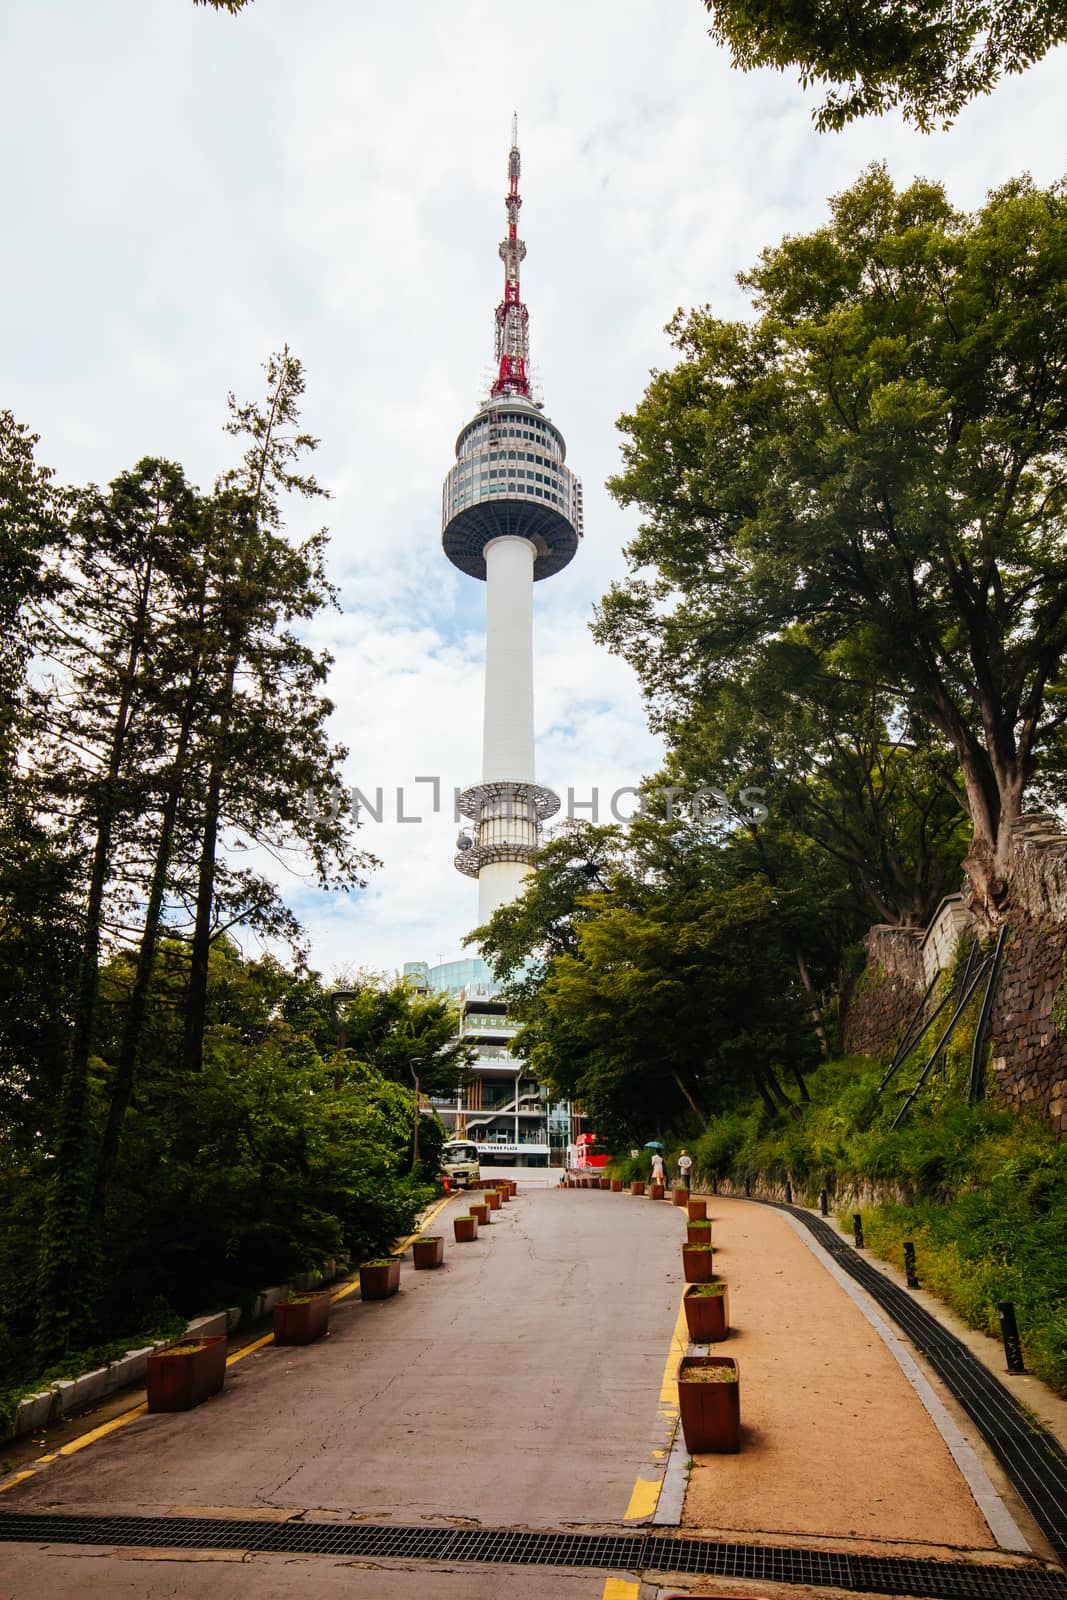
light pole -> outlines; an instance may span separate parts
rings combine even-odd
[[[413,1134],[413,1161],[412,1172],[415,1173],[420,1163],[420,1137],[421,1099],[420,1080],[416,1068],[424,1064],[426,1057],[419,1056],[410,1058],[409,1065],[415,1092],[415,1116]]]

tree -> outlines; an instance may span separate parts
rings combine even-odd
[[[549,963],[556,956],[577,951],[579,922],[587,912],[588,897],[594,890],[605,890],[625,859],[622,829],[571,819],[536,855],[536,871],[527,879],[521,896],[498,909],[488,925],[474,930],[463,943],[477,946],[499,981],[507,985],[509,1001],[520,1007],[523,996],[540,988]]]
[[[772,1112],[792,1104],[779,1083],[778,1070],[801,1066],[809,1049],[790,951],[790,897],[753,880],[730,889],[711,883],[682,892],[672,884],[638,888],[631,884],[596,897],[578,931],[578,950],[555,957],[516,1045],[560,1096],[579,1099],[610,1140],[640,1143],[650,1129],[661,1135],[687,1123],[696,1131],[714,1109],[755,1087]]]
[[[338,769],[346,751],[329,744],[324,725],[333,707],[321,692],[331,658],[306,646],[288,627],[293,620],[311,618],[335,597],[323,567],[324,534],[293,547],[282,535],[281,496],[293,493],[312,499],[325,494],[312,475],[298,471],[299,462],[318,442],[299,429],[299,400],[305,386],[301,364],[286,347],[267,362],[267,401],[238,405],[231,394],[229,433],[249,441],[240,467],[227,474],[214,496],[215,549],[206,624],[210,639],[204,703],[210,720],[203,736],[203,801],[200,816],[184,1054],[186,1070],[198,1071],[202,1053],[210,944],[219,932],[219,838],[226,815],[242,835],[277,853],[294,841],[307,849],[321,886],[359,886],[373,858],[352,848],[356,818],[308,802],[339,787]],[[276,898],[262,877],[231,872],[226,874],[228,924],[253,918]]]
[[[1062,663],[1067,641],[1067,478],[1067,189],[1012,181],[973,216],[954,211],[940,186],[920,181],[900,193],[879,166],[833,202],[830,225],[767,250],[743,281],[759,312],[754,322],[723,322],[706,309],[676,317],[670,328],[683,359],[673,370],[655,375],[637,412],[623,418],[625,470],[611,485],[618,500],[642,506],[647,519],[627,552],[635,576],[605,597],[597,636],[631,660],[650,693],[685,707],[735,675],[735,662],[775,649],[797,627],[826,679],[889,697],[906,723],[926,723],[954,752],[972,827],[966,859],[976,914],[996,926],[1010,887],[1012,832],[1029,781],[1062,723]]]
[[[193,0],[194,5],[205,5],[220,10],[235,14],[253,1],[251,0]]]
[[[925,926],[944,894],[958,890],[967,838],[966,810],[952,750],[924,723],[905,725],[897,698],[848,680],[849,660],[843,651],[822,659],[808,648],[800,629],[764,643],[747,664],[735,658],[730,678],[707,686],[678,720],[666,718],[669,780],[693,793],[712,777],[730,792],[760,788],[767,816],[751,831],[761,846],[769,881],[781,882],[768,863],[784,833],[810,841],[851,889],[850,898],[861,916],[900,926]],[[751,827],[740,804],[733,819]]]
[[[815,82],[835,84],[813,116],[820,130],[839,129],[852,120],[901,106],[906,117],[925,131],[940,123],[947,126],[969,100],[992,89],[1002,75],[1021,73],[1067,36],[1067,7],[1062,0],[915,0],[906,4],[869,0],[703,0],[714,19],[711,36],[731,51],[735,65],[747,70],[758,67],[799,68],[803,85]]]

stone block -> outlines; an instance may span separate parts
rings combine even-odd
[[[271,1287],[261,1292],[257,1297],[253,1307],[252,1316],[253,1320],[258,1320],[267,1316],[273,1308],[289,1294],[289,1284],[284,1284]]]
[[[109,1370],[109,1392],[142,1383],[145,1377],[147,1358],[152,1346],[133,1351],[129,1351],[123,1358],[111,1364]]]
[[[228,1313],[225,1310],[197,1318],[187,1324],[185,1332],[187,1337],[196,1338],[224,1335],[228,1332]]]
[[[10,1437],[23,1437],[36,1433],[47,1424],[55,1403],[55,1391],[50,1389],[29,1396],[22,1400],[16,1412]]]

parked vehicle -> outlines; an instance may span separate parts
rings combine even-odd
[[[444,1145],[441,1158],[443,1171],[449,1179],[450,1183],[458,1187],[468,1187],[474,1182],[479,1180],[481,1175],[478,1151],[475,1144],[465,1141],[452,1141]]]

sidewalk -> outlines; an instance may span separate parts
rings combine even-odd
[[[699,1457],[689,1477],[683,1517],[684,1526],[723,1537],[762,1537],[881,1553],[903,1545],[926,1554],[997,1549],[997,1540],[935,1423],[882,1338],[781,1212],[739,1200],[709,1197],[717,1274],[728,1280],[732,1330],[729,1342],[715,1349],[738,1358],[742,1381],[743,1446],[738,1456]]]

